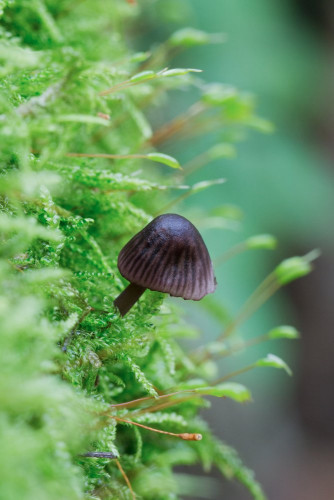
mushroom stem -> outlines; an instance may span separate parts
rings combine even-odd
[[[120,295],[115,299],[114,304],[119,310],[121,316],[124,316],[133,306],[139,299],[146,289],[146,288],[136,284],[130,283]]]

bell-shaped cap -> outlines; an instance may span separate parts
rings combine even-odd
[[[127,243],[121,251],[118,258],[118,267],[121,274],[130,282],[152,290],[168,293],[172,296],[195,300],[199,300],[207,294],[215,292],[216,284],[212,264],[207,248],[199,232],[189,220],[177,214],[165,214],[157,217]]]

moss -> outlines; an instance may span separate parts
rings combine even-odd
[[[201,393],[158,400],[156,396],[176,387],[184,391],[192,378],[201,377],[200,385],[210,385],[208,361],[213,351],[197,358],[182,349],[177,339],[198,333],[183,321],[180,311],[165,301],[163,294],[148,292],[124,319],[119,317],[112,302],[125,285],[116,267],[118,253],[125,242],[148,222],[161,204],[169,202],[172,186],[183,190],[179,174],[171,175],[168,165],[160,166],[144,159],[133,158],[117,159],[70,157],[67,153],[146,154],[154,151],[152,144],[159,146],[163,137],[174,138],[179,132],[180,121],[169,124],[163,135],[154,134],[143,110],[150,103],[159,104],[169,88],[184,88],[194,83],[200,88],[198,74],[179,71],[164,77],[154,65],[168,50],[146,62],[148,55],[132,53],[126,45],[124,27],[135,22],[136,7],[122,0],[74,0],[15,0],[0,2],[1,22],[0,142],[1,146],[0,219],[1,242],[0,279],[0,429],[0,498],[33,500],[40,499],[131,498],[131,492],[114,460],[81,457],[88,450],[109,451],[117,455],[136,492],[141,498],[159,500],[177,498],[181,487],[173,466],[200,463],[207,469],[215,464],[226,477],[239,479],[256,499],[263,499],[264,495],[250,472],[241,463],[235,452],[212,436],[205,422],[198,417],[199,408],[208,404]],[[185,116],[181,126],[197,134],[202,114],[208,112],[203,125],[230,124],[232,129],[252,125],[253,107],[235,88],[229,97],[220,86],[219,103],[210,101],[210,88],[203,86],[194,122]],[[182,441],[115,420],[116,416],[175,433],[189,432],[202,433],[204,437],[200,442]],[[143,64],[151,64],[154,79],[139,77],[126,84],[133,75],[141,71]],[[146,396],[144,406],[109,407]],[[211,186],[210,182],[193,188],[193,192]]]

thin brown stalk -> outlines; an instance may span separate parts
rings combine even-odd
[[[129,420],[114,416],[110,417],[113,418],[118,421],[134,425],[145,429],[154,432],[180,438],[181,439],[186,440],[197,441],[202,439],[202,435],[197,433],[174,433],[157,429]]]
[[[145,413],[159,411],[166,408],[172,407],[192,399],[195,397],[200,397],[200,395],[199,395],[193,394],[195,395],[188,396],[183,398],[177,399],[163,403],[159,405],[154,405],[150,407],[142,409],[143,410],[136,411],[136,415],[139,415]]]
[[[150,139],[150,143],[155,146],[160,143],[164,142],[184,128],[187,123],[196,116],[205,111],[206,107],[200,102],[196,102],[185,112],[180,115],[157,130]]]
[[[121,465],[118,459],[115,460],[117,466],[121,473],[131,493],[131,495],[133,499],[134,500],[136,499],[136,496],[133,490],[129,479]]]
[[[105,96],[118,91],[137,85],[143,83],[142,81],[138,81],[134,82],[130,80],[125,81],[115,85],[112,87],[103,91],[99,92],[98,96]],[[145,84],[147,80],[148,81],[153,80],[157,78],[157,75],[152,76],[152,78],[148,78],[145,80]]]
[[[66,153],[67,158],[68,157],[81,157],[96,158],[117,159],[126,159],[139,158],[143,159],[146,158],[146,155],[140,154],[126,154],[122,155],[118,154],[96,153]]]
[[[212,383],[212,385],[216,385],[226,381],[234,377],[247,372],[254,368],[254,365],[248,365],[248,366],[230,373],[226,375],[219,378]]]
[[[140,398],[130,401],[127,402],[110,405],[112,407],[119,407],[128,408],[129,406],[133,406],[144,401],[155,399],[154,400],[158,399],[154,396],[145,396],[147,397]],[[159,395],[158,401],[159,400],[163,398],[167,398],[185,391],[178,391],[172,393]]]

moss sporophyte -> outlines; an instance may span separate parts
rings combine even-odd
[[[127,243],[121,251],[118,258],[118,268],[123,277],[130,281],[130,285],[117,297],[114,303],[123,317],[141,296],[147,288],[154,291],[164,292],[176,297],[181,297],[187,300],[200,300],[206,295],[215,291],[216,285],[212,264],[207,248],[199,232],[189,220],[177,214],[165,214],[157,217]]]

